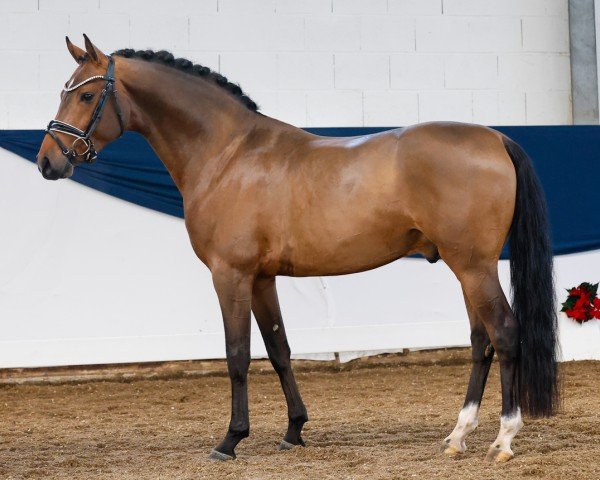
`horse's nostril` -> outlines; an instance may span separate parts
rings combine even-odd
[[[42,175],[45,179],[54,180],[58,179],[59,177],[58,173],[53,169],[51,164],[48,158],[45,155],[38,164],[38,168]]]
[[[49,176],[52,170],[52,168],[50,162],[48,158],[44,156],[43,160],[42,161],[42,173],[47,176]]]
[[[43,173],[44,169],[45,169],[47,164],[49,163],[49,159],[45,156],[38,162],[38,169],[40,173]]]

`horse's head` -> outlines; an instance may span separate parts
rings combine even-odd
[[[85,51],[71,43],[68,37],[66,39],[68,50],[79,65],[65,85],[61,93],[61,100],[56,118],[49,123],[44,139],[37,156],[38,167],[44,178],[53,180],[70,177],[73,173],[74,167],[85,162],[93,162],[99,150],[109,142],[119,137],[123,132],[125,126],[120,100],[117,99],[114,70],[114,60],[103,53],[91,43],[85,34]]]

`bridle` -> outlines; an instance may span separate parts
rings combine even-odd
[[[85,131],[65,122],[55,119],[50,121],[45,131],[57,144],[70,163],[82,157],[82,162],[92,163],[98,156],[93,143],[91,137],[101,119],[108,95],[109,96],[111,92],[120,127],[120,137],[124,132],[124,123],[121,110],[117,98],[117,92],[115,88],[114,65],[114,60],[112,56],[108,56],[108,66],[105,75],[96,75],[88,78],[73,86],[64,86],[63,92],[71,92],[88,83],[103,79],[106,82],[88,125]],[[75,137],[70,149],[64,144],[55,132],[60,132]],[[85,151],[81,153],[77,153],[76,146],[80,141],[85,147]]]

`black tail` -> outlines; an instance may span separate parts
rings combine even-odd
[[[513,162],[516,172],[517,185],[515,209],[509,237],[511,280],[513,296],[512,304],[513,312],[519,324],[521,344],[517,375],[519,403],[522,411],[535,417],[553,415],[559,406],[559,392],[557,370],[557,322],[553,273],[553,258],[545,198],[531,161],[523,149],[515,142],[505,136],[504,145]]]

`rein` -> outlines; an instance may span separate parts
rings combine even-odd
[[[50,121],[45,131],[57,144],[70,163],[81,157],[83,162],[93,163],[97,157],[97,153],[93,143],[91,137],[101,119],[108,95],[109,96],[111,92],[120,127],[120,137],[124,132],[124,124],[120,107],[118,101],[115,87],[114,64],[114,59],[109,55],[108,67],[105,75],[95,75],[84,80],[76,85],[68,87],[65,84],[64,92],[71,92],[88,83],[103,79],[106,82],[88,125],[85,131],[65,122],[55,119]],[[55,132],[63,133],[75,137],[70,149],[63,143]],[[81,153],[77,153],[76,146],[80,141],[85,147],[85,151]]]

